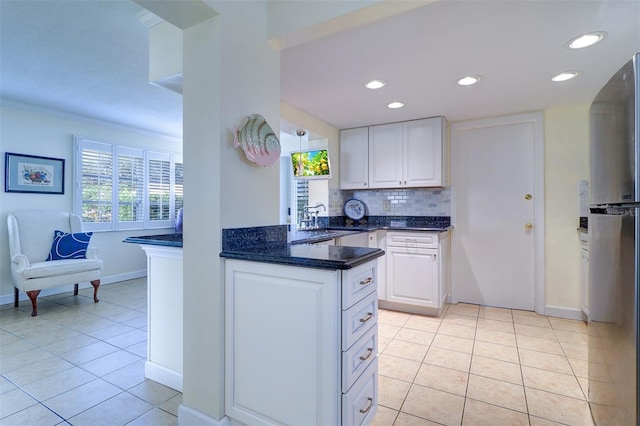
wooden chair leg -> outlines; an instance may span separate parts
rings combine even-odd
[[[14,307],[18,307],[19,305],[19,291],[15,286],[14,288]]]
[[[77,282],[75,285],[74,283],[74,296],[77,296],[78,295],[78,291],[79,285]]]
[[[33,291],[28,291],[26,292],[31,301],[32,305],[32,311],[31,316],[37,316],[37,297],[41,291],[42,290],[35,290]]]
[[[98,288],[100,284],[100,279],[91,281],[91,283],[94,288],[94,303],[98,303],[99,301],[99,299],[97,297]]]

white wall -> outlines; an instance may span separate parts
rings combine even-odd
[[[283,127],[292,128],[301,128],[307,130],[307,135],[302,137],[301,147],[299,137],[281,132],[281,142],[283,153],[303,149],[328,148],[332,179],[309,180],[309,192],[310,196],[309,205],[325,204],[327,211],[319,211],[319,216],[329,216],[330,210],[330,189],[339,190],[339,130],[328,124],[285,102],[280,102],[280,109],[281,123]],[[286,208],[291,204],[289,188],[281,188],[281,212],[280,223],[286,223]],[[281,180],[284,185],[291,185],[291,178]],[[290,168],[284,167],[282,173],[290,173]],[[289,161],[289,156],[285,155],[280,161]],[[292,222],[296,223],[296,217],[291,217]],[[313,139],[309,140],[311,134]]]
[[[320,135],[327,139],[330,158],[332,177],[328,182],[330,188],[339,188],[340,184],[339,173],[339,160],[340,156],[339,145],[339,130],[328,124],[285,102],[280,102],[280,113],[281,119],[296,127],[305,129],[313,134]]]
[[[63,195],[45,194],[12,193],[0,192],[0,303],[10,303],[13,299],[13,284],[11,280],[6,220],[9,211],[28,209],[59,209],[72,211],[73,189],[73,134],[82,135],[132,146],[145,147],[176,152],[182,152],[182,141],[98,121],[4,102],[0,109],[0,151],[4,157],[5,152],[33,155],[65,159],[65,186]],[[123,238],[133,235],[147,235],[171,232],[167,228],[143,231],[132,230],[123,232],[97,232],[92,236],[91,245],[99,248],[100,256],[104,262],[102,283],[109,283],[146,274],[146,257],[138,245],[122,243]],[[4,161],[2,161],[2,176],[4,176]],[[64,287],[57,291],[65,291]],[[21,298],[26,299],[24,293]]]
[[[545,302],[546,306],[574,309],[580,309],[579,273],[581,254],[577,229],[579,222],[579,202],[578,181],[589,179],[589,131],[588,104],[574,105],[547,109],[544,113],[545,127],[545,289]]]
[[[219,15],[186,29],[183,34],[184,74],[184,152],[185,171],[184,182],[185,214],[184,237],[184,366],[183,403],[179,412],[179,424],[205,423],[201,419],[221,419],[224,415],[224,274],[223,261],[220,257],[222,228],[270,225],[279,223],[279,162],[270,167],[259,167],[247,161],[242,151],[233,147],[233,131],[244,123],[247,116],[254,113],[262,114],[275,132],[279,134],[280,55],[266,40],[267,2],[208,2]]]

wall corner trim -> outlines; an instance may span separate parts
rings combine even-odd
[[[583,320],[582,312],[580,309],[561,307],[546,305],[544,314],[548,316],[570,319],[575,320]]]
[[[231,422],[230,418],[226,416],[219,420],[217,420],[199,411],[182,404],[178,407],[178,422],[179,426],[231,426]]]

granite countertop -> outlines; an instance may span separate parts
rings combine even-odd
[[[220,257],[250,261],[335,270],[349,269],[360,264],[384,255],[384,251],[376,248],[356,247],[346,247],[312,244],[348,235],[380,230],[446,232],[452,228],[448,217],[370,217],[365,220],[355,222],[342,219],[328,223],[326,228],[311,230],[295,231],[291,233],[291,242],[287,243],[288,233],[286,225],[261,226],[255,227],[222,229],[222,250]],[[178,247],[182,247],[182,233],[127,237],[123,242]]]
[[[376,248],[341,247],[328,245],[294,244],[287,243],[287,225],[282,225],[224,229],[222,229],[222,248],[221,257],[232,259],[315,268],[335,270],[349,269],[360,264],[384,255],[384,251]],[[332,239],[325,234],[323,236],[317,235],[313,238]],[[355,232],[343,232],[339,235],[347,235]],[[319,232],[315,230],[306,232]]]
[[[327,229],[303,230],[291,231],[291,244],[309,244],[316,243],[348,235],[363,233],[363,230],[357,229],[341,229],[325,228]]]
[[[397,226],[374,224],[351,226],[331,226],[326,228],[306,230],[291,231],[291,244],[303,244],[316,243],[344,236],[349,235],[380,230],[403,231],[438,232],[446,232],[453,228],[453,226],[437,227],[401,226]]]
[[[423,227],[417,226],[404,226],[382,225],[375,225],[370,225],[358,226],[330,227],[326,229],[331,230],[351,230],[363,232],[367,232],[379,230],[406,231],[438,232],[446,232],[454,228],[452,225],[444,226],[433,226],[431,227],[427,226]]]
[[[128,237],[123,240],[123,242],[139,244],[144,244],[166,246],[179,247],[183,247],[182,233],[174,233],[172,234],[168,234]]]
[[[251,247],[235,250],[223,250],[220,256],[226,258],[287,265],[312,268],[338,270],[348,269],[384,255],[384,251],[372,248],[344,247],[329,245],[299,244],[289,244],[284,243],[267,246],[257,247]]]

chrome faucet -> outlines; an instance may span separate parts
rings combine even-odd
[[[325,212],[327,207],[322,203],[320,203],[315,206],[304,206],[300,213],[299,224],[299,229],[303,230],[308,229],[319,229],[318,222],[319,209],[321,206]],[[311,213],[310,210],[315,210],[315,212]],[[313,223],[313,225],[310,224]]]

